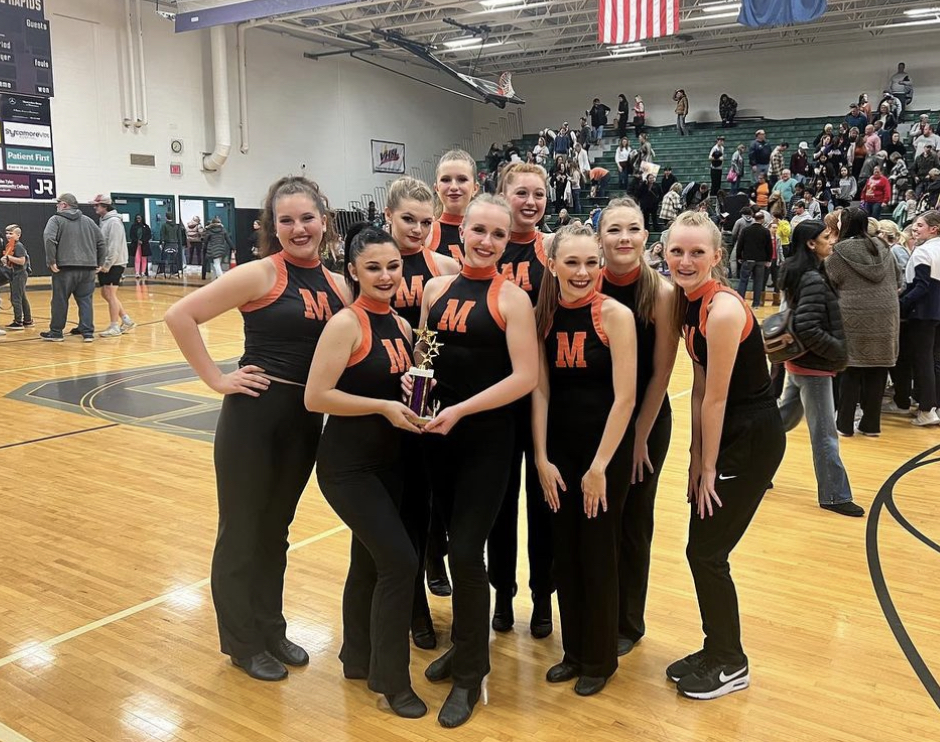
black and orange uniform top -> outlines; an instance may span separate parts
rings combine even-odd
[[[438,219],[433,222],[431,238],[428,248],[432,251],[453,258],[461,263],[464,257],[463,248],[463,241],[460,235],[459,229],[463,222],[463,215],[452,215],[445,212]]]
[[[633,271],[619,276],[612,273],[605,267],[598,281],[596,289],[605,295],[616,300],[630,309],[634,314],[636,329],[637,358],[636,399],[632,421],[635,423],[654,373],[656,330],[655,324],[640,317],[637,311],[637,288],[641,267],[637,266]],[[668,394],[664,398],[659,415],[672,414]]]
[[[536,231],[521,233],[513,231],[505,251],[498,264],[501,274],[524,290],[529,295],[533,308],[536,304],[546,265],[546,257],[543,244],[543,233]]]
[[[360,296],[350,307],[358,319],[362,336],[360,343],[354,351],[336,385],[336,389],[353,395],[386,400],[401,399],[401,376],[413,365],[411,343],[405,323],[393,312],[388,304]],[[399,458],[401,432],[381,414],[361,416],[329,416],[322,440],[318,468],[325,474],[351,470],[362,471],[388,467],[396,464]]]
[[[427,321],[427,328],[437,332],[437,338],[442,345],[439,356],[433,362],[437,384],[434,395],[444,407],[465,401],[509,376],[513,372],[506,337],[506,322],[499,312],[498,303],[499,292],[505,280],[493,266],[486,268],[474,268],[464,265],[460,273],[451,278],[449,284],[430,306]]]
[[[548,409],[547,454],[569,487],[562,495],[562,509],[550,516],[554,558],[554,571],[561,620],[564,661],[577,667],[584,676],[609,677],[617,668],[618,600],[618,556],[623,508],[630,482],[633,438],[625,434],[606,469],[608,509],[593,520],[585,518],[580,483],[596,456],[615,398],[612,355],[601,317],[603,303],[611,299],[595,291],[575,303],[560,301],[544,341],[550,392]]]
[[[742,300],[742,304],[747,314],[747,320],[741,335],[740,345],[733,368],[727,396],[726,415],[737,406],[775,404],[760,328],[751,311]],[[689,302],[682,329],[687,350],[692,360],[708,370],[707,323],[712,301],[718,293],[727,293],[741,300],[737,293],[712,278],[687,297]]]
[[[274,287],[264,296],[239,307],[244,321],[245,349],[238,366],[258,365],[267,375],[302,385],[306,382],[315,349],[327,321],[346,306],[346,299],[331,274],[325,269],[318,258],[308,261],[293,257],[283,250],[264,259],[272,262],[278,272]]]
[[[424,287],[429,279],[441,275],[435,263],[433,253],[429,248],[424,247],[410,252],[402,250],[402,279],[393,302],[393,307],[397,313],[409,323],[412,328],[418,327],[423,299]]]

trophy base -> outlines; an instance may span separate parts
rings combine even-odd
[[[423,429],[428,423],[432,421],[433,417],[416,417],[414,421],[415,426]]]

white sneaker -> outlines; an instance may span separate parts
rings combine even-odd
[[[3,336],[7,334],[6,330],[0,329],[0,336]]]
[[[923,427],[925,426],[940,425],[940,416],[938,416],[935,409],[928,412],[919,412],[911,422],[912,425]]]
[[[122,320],[122,323],[120,327],[121,331],[124,332],[130,331],[136,327],[137,323],[132,320],[132,319],[128,317],[127,320]]]
[[[881,410],[883,414],[889,414],[910,416],[910,409],[899,408],[892,398],[883,402],[882,405]]]
[[[110,325],[106,330],[99,333],[99,337],[118,337],[122,335],[122,331],[120,327],[116,325]]]

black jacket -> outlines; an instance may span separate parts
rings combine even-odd
[[[793,316],[793,327],[798,337],[807,349],[806,353],[794,360],[795,365],[807,369],[830,372],[841,372],[847,365],[847,344],[837,297],[830,285],[822,269],[805,271],[800,280],[796,297],[787,297]]]
[[[592,108],[587,112],[590,117],[591,123],[593,127],[606,126],[607,122],[607,115],[610,111],[609,107],[602,103],[599,103],[592,106]]]
[[[738,258],[744,261],[771,262],[773,257],[773,248],[771,236],[769,230],[762,225],[755,222],[742,230],[738,239]]]

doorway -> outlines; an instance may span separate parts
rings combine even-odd
[[[180,196],[180,223],[186,228],[197,216],[204,229],[214,218],[218,217],[223,227],[235,244],[236,240],[236,227],[234,199],[226,197],[215,198],[195,196]],[[187,264],[202,266],[203,276],[207,267],[205,261],[204,246],[202,242],[191,242],[187,248]],[[223,265],[228,263],[224,260]]]
[[[138,215],[142,216],[151,229],[152,234],[150,244],[151,262],[156,263],[161,262],[160,249],[160,235],[167,213],[176,213],[176,204],[175,197],[168,195],[111,193],[115,208],[121,215],[124,223],[127,241],[130,241],[130,228]],[[129,266],[134,267],[134,251],[129,248]]]

